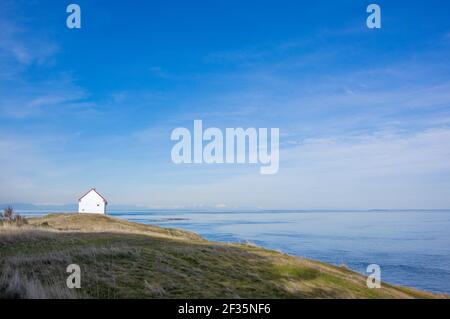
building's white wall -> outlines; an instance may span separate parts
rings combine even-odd
[[[95,191],[91,190],[88,194],[83,197],[79,202],[79,213],[90,213],[105,214],[105,203],[102,197],[98,195]]]

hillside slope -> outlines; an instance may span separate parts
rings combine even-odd
[[[39,218],[30,219],[27,227],[0,226],[0,298],[226,298],[423,298],[444,297],[411,289],[383,284],[383,289],[367,289],[364,277],[347,269],[286,255],[281,253],[247,245],[215,243],[207,241],[193,233],[138,224],[100,215],[54,214]],[[82,269],[82,288],[73,290],[66,288],[66,266],[77,263]]]

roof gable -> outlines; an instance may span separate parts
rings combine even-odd
[[[103,199],[104,203],[107,204],[108,204],[107,200],[98,192],[97,192],[95,188],[92,188],[82,196],[79,198],[79,202],[80,201],[87,195],[92,192],[94,192]]]

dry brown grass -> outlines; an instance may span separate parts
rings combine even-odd
[[[135,223],[104,215],[90,214],[50,214],[40,218],[30,218],[28,221],[30,225],[45,227],[62,231],[98,232],[117,232],[124,233],[143,234],[151,236],[175,239],[190,240],[203,240],[201,237],[194,233],[177,229],[164,228],[141,224]]]

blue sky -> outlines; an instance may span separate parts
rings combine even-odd
[[[70,30],[65,26],[67,1],[2,1],[0,5],[0,179],[0,202],[28,202],[40,204],[73,204],[79,195],[94,186],[114,204],[131,204],[155,208],[265,208],[269,209],[368,208],[449,208],[450,202],[450,3],[439,1],[376,1],[382,7],[382,30],[370,30],[365,26],[367,1],[146,1],[75,1],[82,9],[82,30]],[[170,159],[172,129],[182,126],[191,128],[195,119],[202,119],[205,127],[278,127],[281,133],[280,172],[272,176],[261,176],[256,165],[174,165]]]

